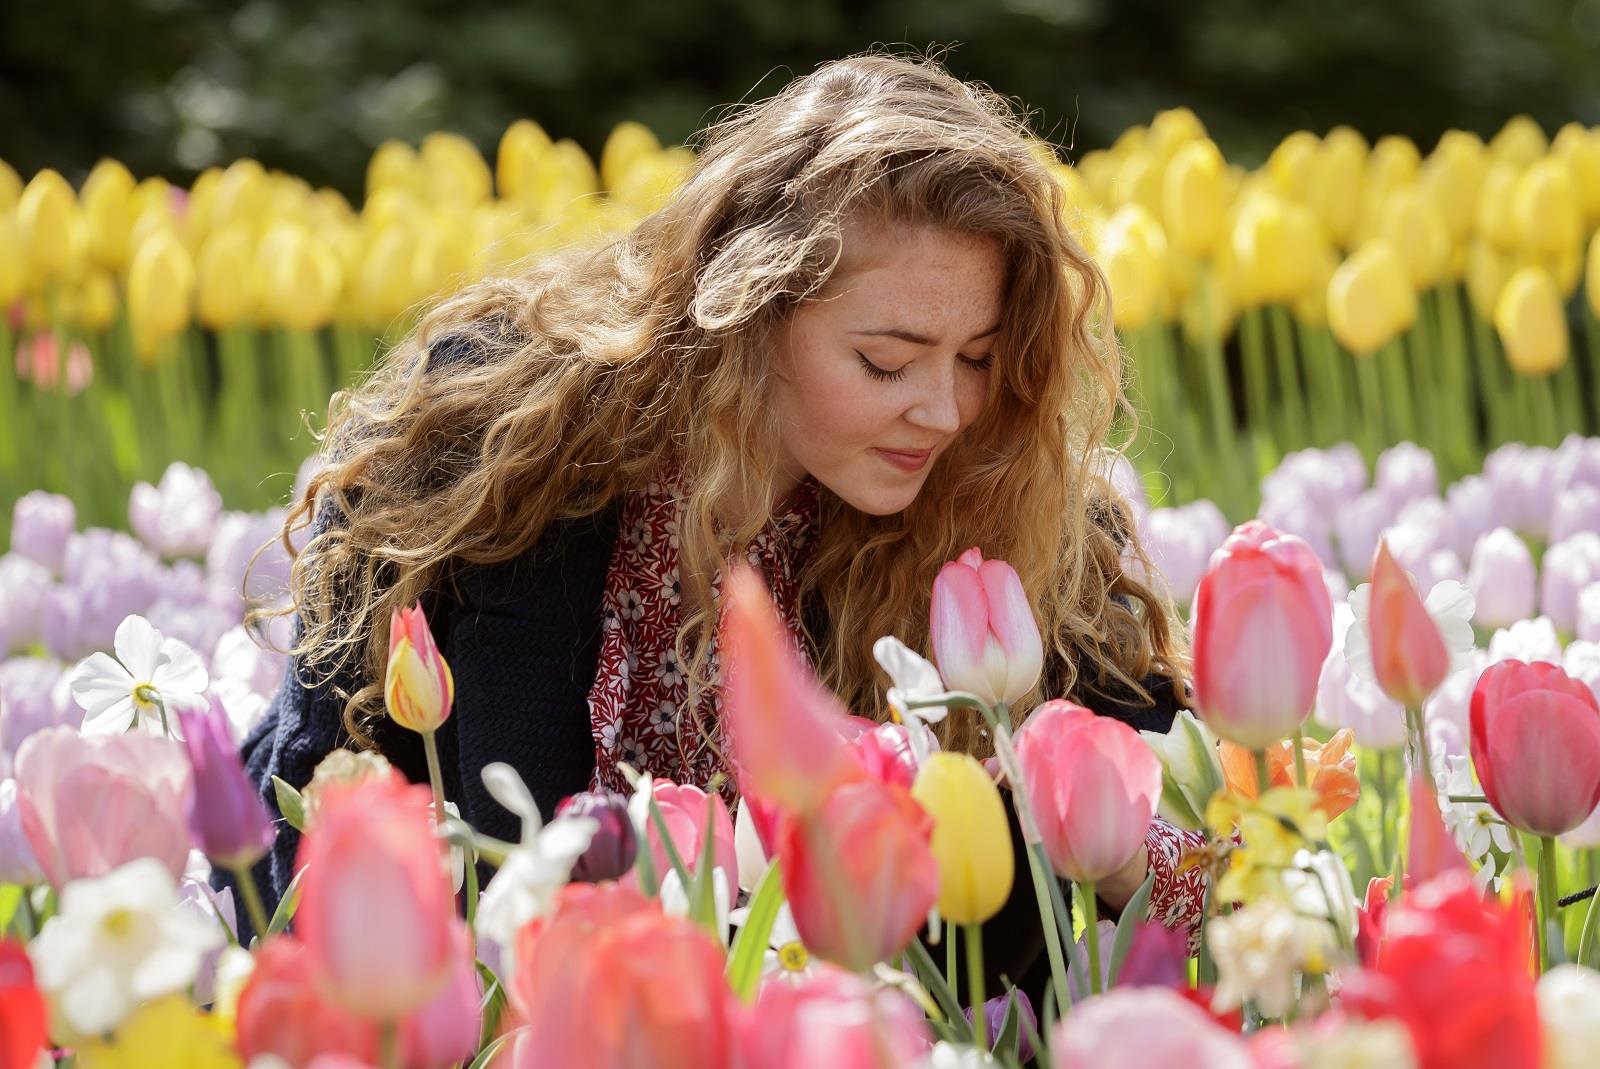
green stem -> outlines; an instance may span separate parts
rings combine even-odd
[[[1273,304],[1268,310],[1273,339],[1273,347],[1282,397],[1282,407],[1286,436],[1283,445],[1286,450],[1305,444],[1310,417],[1307,411],[1297,361],[1293,330],[1288,307],[1281,304]]]
[[[1311,786],[1306,767],[1304,755],[1304,735],[1303,728],[1297,728],[1292,741],[1294,763],[1296,771],[1296,784],[1302,788]]]
[[[447,815],[443,790],[443,780],[435,733],[432,729],[421,733],[423,740],[433,798],[435,821],[437,827],[443,829]]]
[[[1558,416],[1552,386],[1552,377],[1547,374],[1529,378],[1527,382],[1527,391],[1530,396],[1537,440],[1546,444],[1556,444],[1560,434],[1560,420]]]
[[[1379,862],[1384,872],[1392,868],[1391,844],[1390,840],[1391,824],[1390,818],[1391,798],[1389,767],[1391,759],[1390,752],[1385,749],[1377,751],[1376,758],[1377,766],[1375,778],[1379,800],[1379,841],[1380,849]]]
[[[1393,429],[1401,440],[1417,441],[1416,414],[1414,402],[1412,398],[1405,352],[1399,340],[1395,339],[1386,344],[1377,355],[1387,379],[1390,398],[1393,402],[1390,412],[1395,417]]]
[[[985,1005],[986,997],[981,924],[969,924],[964,926],[969,976],[969,987],[972,992],[973,1020],[975,1036],[979,1049],[988,1051],[990,1043]]]
[[[1281,453],[1270,407],[1270,387],[1262,328],[1263,309],[1257,308],[1245,313],[1241,321],[1241,345],[1243,353],[1249,431],[1264,434],[1273,444],[1274,455]],[[1252,456],[1252,473],[1256,459]]]
[[[264,940],[267,935],[270,923],[252,873],[248,865],[239,865],[231,868],[257,940]]]
[[[398,1023],[392,1020],[383,1022],[379,1027],[379,1064],[382,1069],[397,1069],[401,1067]]]
[[[1102,980],[1098,944],[1097,917],[1097,900],[1093,881],[1079,881],[1079,886],[1084,905],[1086,946],[1088,959],[1089,981],[1091,995],[1099,995],[1102,990]]]
[[[1539,921],[1538,942],[1540,956],[1541,974],[1548,971],[1552,966],[1555,957],[1551,948],[1552,931],[1560,932],[1556,916],[1556,893],[1555,842],[1553,837],[1541,835],[1538,868],[1538,888]]]
[[[944,925],[944,935],[946,966],[946,980],[953,997],[957,999],[959,1006],[959,964],[957,942],[955,935],[955,925],[945,920]]]
[[[1270,783],[1268,760],[1265,749],[1258,749],[1253,751],[1254,763],[1257,785],[1257,798],[1266,793]]]
[[[1378,353],[1354,356],[1362,414],[1362,422],[1369,463],[1381,452],[1387,441],[1384,396],[1379,377]]]
[[[1487,799],[1485,795],[1479,794],[1448,794],[1446,799],[1453,803],[1466,803],[1487,804]]]

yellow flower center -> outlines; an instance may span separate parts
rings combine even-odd
[[[108,913],[104,918],[103,925],[106,935],[116,939],[122,939],[128,937],[132,932],[135,926],[135,917],[131,910],[124,908],[119,908]]]
[[[799,941],[791,941],[777,948],[777,953],[780,965],[787,971],[796,972],[804,970],[809,963],[809,953]]]
[[[156,709],[159,692],[152,683],[146,682],[136,683],[132,693],[132,698],[136,706],[145,712]]]

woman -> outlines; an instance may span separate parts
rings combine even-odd
[[[1093,332],[1105,284],[1065,224],[1067,209],[1038,144],[993,92],[956,81],[935,64],[871,54],[830,63],[708,131],[693,172],[667,205],[606,247],[545,259],[519,278],[480,282],[435,308],[362,387],[334,398],[323,466],[288,520],[317,519],[292,575],[298,616],[289,679],[244,754],[270,805],[273,775],[301,787],[321,757],[340,744],[373,745],[415,780],[427,779],[419,740],[381,718],[390,611],[420,598],[457,682],[455,713],[439,735],[447,796],[480,831],[515,839],[515,820],[491,800],[478,773],[491,760],[516,766],[547,816],[563,796],[592,787],[623,789],[618,762],[702,785],[724,765],[716,694],[716,594],[723,562],[741,555],[761,568],[798,647],[855,712],[884,720],[884,679],[870,658],[873,639],[889,633],[925,650],[931,582],[941,564],[973,545],[1014,565],[1037,608],[1048,652],[1044,682],[1013,714],[1063,694],[1141,727],[1167,728],[1182,691],[1182,653],[1164,602],[1120,567],[1137,550],[1125,510],[1101,476],[1100,442],[1121,402],[1119,354]],[[995,927],[995,970],[1020,978],[1040,947],[1025,880]],[[1174,923],[1195,914],[1198,889],[1173,875],[1180,838],[1160,824],[1150,837],[1160,913]],[[287,831],[258,875],[273,900],[291,879],[296,836]],[[1145,855],[1099,888],[1109,910],[1119,909],[1147,873]],[[951,716],[940,726],[944,747],[986,753],[974,722]]]

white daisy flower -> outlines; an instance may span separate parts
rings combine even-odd
[[[204,704],[209,677],[203,661],[195,651],[175,638],[166,638],[141,615],[129,615],[118,626],[114,639],[115,658],[104,652],[96,652],[77,664],[69,676],[71,694],[86,713],[82,726],[83,734],[115,734],[139,727],[151,733],[180,737],[176,712],[180,709]]]

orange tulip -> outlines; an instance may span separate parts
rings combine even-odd
[[[1429,613],[1410,575],[1401,568],[1384,541],[1380,541],[1372,569],[1368,620],[1374,675],[1385,693],[1408,708],[1418,709],[1446,678],[1450,669],[1450,655],[1437,624]]]
[[[1356,769],[1356,757],[1349,749],[1355,740],[1352,729],[1340,729],[1325,744],[1307,736],[1303,741],[1303,754],[1306,773],[1318,797],[1314,805],[1331,820],[1353,806],[1360,797],[1360,784]],[[1259,790],[1252,751],[1223,739],[1218,746],[1227,790],[1251,798],[1259,797]],[[1270,787],[1293,786],[1295,782],[1292,740],[1285,739],[1268,747],[1266,753]]]

